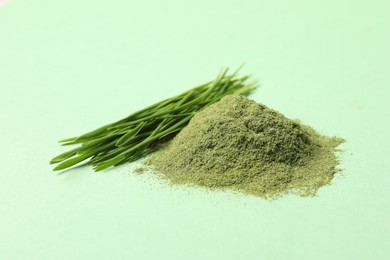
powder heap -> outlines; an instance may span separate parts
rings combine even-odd
[[[294,193],[304,196],[312,196],[322,186],[330,183],[337,170],[338,161],[335,154],[336,148],[343,140],[339,138],[322,136],[309,127],[287,118],[283,115],[261,104],[255,102],[243,96],[235,94],[227,96],[196,114],[185,128],[169,143],[149,158],[145,162],[151,169],[163,175],[172,183],[181,184],[196,185],[214,189],[230,189],[267,198],[274,198],[286,193]]]

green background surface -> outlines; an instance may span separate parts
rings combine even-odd
[[[271,1],[205,1],[131,1],[119,0],[15,1],[7,2],[0,10],[0,142],[0,259],[301,259],[390,259],[389,146],[390,118],[389,105],[390,89],[390,4],[389,0]],[[80,134],[125,116],[131,112],[214,78],[222,66],[236,67],[246,62],[243,72],[252,74],[263,86],[250,97],[293,118],[299,118],[325,135],[336,135],[346,139],[342,161],[343,174],[336,177],[332,185],[323,187],[316,198],[287,197],[273,201],[227,192],[210,192],[200,189],[170,186],[151,174],[137,176],[131,172],[137,164],[129,164],[103,172],[95,173],[88,167],[77,168],[62,174],[53,173],[47,161],[65,149],[56,143],[59,139]]]

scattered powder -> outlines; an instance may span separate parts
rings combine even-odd
[[[213,189],[230,189],[266,198],[274,198],[287,193],[293,193],[303,196],[314,196],[320,187],[330,183],[334,175],[339,171],[336,167],[338,162],[335,152],[338,145],[344,141],[340,138],[323,136],[317,133],[310,127],[289,119],[283,115],[265,106],[240,95],[229,95],[219,101],[196,114],[189,123],[175,138],[144,162],[148,167],[166,177],[171,183],[201,186]]]
[[[142,167],[138,167],[133,170],[134,173],[137,174],[143,174],[146,170],[146,168],[141,166]]]

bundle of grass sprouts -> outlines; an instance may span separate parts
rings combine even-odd
[[[228,69],[223,69],[214,80],[189,90],[177,96],[171,97],[132,114],[123,119],[110,124],[105,125],[95,130],[79,136],[59,141],[64,145],[79,145],[78,147],[57,156],[50,161],[51,164],[59,163],[53,170],[62,170],[77,164],[85,160],[90,159],[88,164],[92,165],[95,171],[99,171],[112,166],[116,166],[128,162],[132,162],[150,153],[155,144],[174,136],[187,124],[195,113],[207,106],[220,100],[223,96],[236,93],[246,95],[256,88],[256,82],[246,83],[250,76],[238,77],[238,70],[228,76]]]

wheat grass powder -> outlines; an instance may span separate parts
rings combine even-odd
[[[229,189],[266,198],[274,198],[287,193],[293,193],[303,196],[314,196],[319,188],[330,183],[337,171],[338,159],[336,155],[337,146],[345,140],[335,137],[329,137],[321,135],[311,128],[295,120],[288,119],[280,113],[243,96],[235,94],[224,97],[218,102],[207,107],[195,115],[187,126],[168,143],[151,156],[145,160],[145,164],[153,171],[160,174],[174,184],[182,184],[207,187],[213,189]]]

